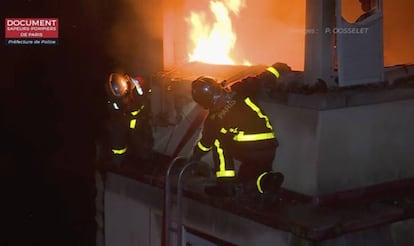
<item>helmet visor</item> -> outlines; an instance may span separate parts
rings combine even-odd
[[[109,75],[109,87],[111,91],[111,92],[114,96],[119,97],[124,96],[128,91],[128,78],[125,76],[119,74],[113,73]]]

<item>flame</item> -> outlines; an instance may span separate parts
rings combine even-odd
[[[224,0],[222,1],[210,1],[210,10],[214,16],[214,23],[209,23],[204,12],[197,12],[191,11],[190,17],[185,20],[191,24],[190,38],[194,46],[193,50],[189,55],[189,61],[198,61],[213,64],[228,64],[233,65],[237,62],[231,57],[231,52],[235,45],[237,37],[233,29],[232,20],[230,14],[238,15],[241,8],[245,6],[244,0]],[[249,64],[248,62],[244,62],[244,64]]]

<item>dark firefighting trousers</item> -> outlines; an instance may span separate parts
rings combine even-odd
[[[229,182],[243,184],[250,187],[248,189],[256,189],[257,180],[264,174],[272,171],[273,160],[275,159],[276,151],[278,143],[274,138],[270,140],[267,140],[251,142],[236,143],[232,142],[227,143],[224,141],[214,145],[213,150],[213,156],[215,167],[217,182],[218,185],[224,181],[224,183]],[[236,173],[234,159],[241,162],[237,175]]]
[[[107,125],[107,129],[112,160],[114,163],[119,164],[125,161],[138,161],[147,160],[152,158],[154,141],[151,127],[148,121],[137,121],[135,128],[131,129],[129,126],[129,121],[122,119],[112,119]]]

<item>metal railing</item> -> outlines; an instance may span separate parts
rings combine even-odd
[[[183,184],[182,180],[185,172],[196,164],[201,164],[201,161],[193,161],[187,162],[187,159],[183,157],[176,157],[170,164],[166,172],[165,179],[164,199],[163,232],[163,246],[170,246],[171,242],[171,232],[175,231],[172,225],[171,207],[173,202],[171,198],[172,196],[171,177],[173,174],[173,169],[179,166],[179,164],[185,161],[187,163],[182,166],[178,174],[177,184],[176,201],[177,208],[176,219],[177,246],[181,246],[183,237],[183,223],[182,219],[183,215],[182,210]]]

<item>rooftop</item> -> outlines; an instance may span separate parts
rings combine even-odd
[[[220,198],[210,197],[202,192],[204,186],[212,183],[212,179],[200,177],[184,178],[183,196],[212,207],[231,213],[276,229],[291,232],[300,237],[312,240],[323,240],[333,238],[348,233],[411,218],[414,216],[414,178],[385,183],[321,196],[309,196],[282,188],[277,198],[266,204],[258,204],[256,200],[248,197]],[[166,171],[172,160],[170,157],[158,153],[152,162],[144,163],[127,163],[119,167],[112,166],[102,163],[97,168],[102,171],[118,174],[155,187],[163,190],[165,186]],[[177,174],[173,174],[170,180],[177,180]]]

